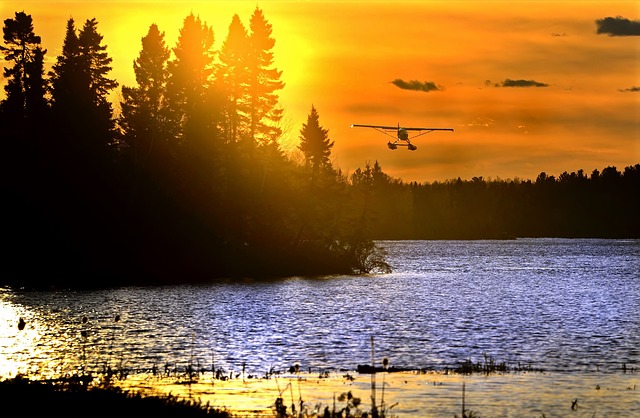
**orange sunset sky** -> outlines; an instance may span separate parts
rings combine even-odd
[[[43,39],[48,66],[60,55],[67,21],[72,16],[80,29],[86,19],[96,18],[114,65],[110,76],[123,85],[135,85],[132,63],[141,50],[141,40],[153,22],[164,32],[167,45],[173,49],[185,17],[192,12],[213,28],[218,49],[226,37],[233,14],[238,14],[246,28],[257,5],[273,27],[275,63],[286,85],[279,95],[285,112],[283,148],[295,149],[301,128],[313,104],[319,110],[320,122],[335,143],[332,153],[333,164],[347,173],[377,160],[385,172],[394,177],[419,182],[473,177],[534,179],[542,171],[552,175],[584,169],[586,173],[612,165],[620,169],[640,162],[640,37],[598,33],[597,20],[612,17],[626,18],[636,31],[640,21],[639,1],[446,1],[232,1],[0,1],[1,19],[13,18],[17,10],[32,15],[35,33]],[[413,141],[419,148],[414,153],[403,147],[391,152],[385,145],[389,138],[373,130],[349,127],[352,123],[455,128],[455,132],[432,132]],[[405,88],[415,80],[414,86],[437,87],[428,91]]]

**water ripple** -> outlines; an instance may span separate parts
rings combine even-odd
[[[388,357],[393,365],[404,367],[442,367],[455,365],[467,359],[482,360],[485,355],[510,364],[531,364],[546,370],[572,373],[586,370],[617,371],[625,364],[639,366],[640,320],[637,308],[640,304],[640,240],[534,240],[508,241],[389,241],[380,243],[388,250],[394,273],[376,276],[339,276],[323,278],[293,278],[277,281],[148,288],[129,288],[89,292],[28,292],[0,291],[0,372],[6,374],[38,369],[45,373],[120,362],[147,368],[192,361],[238,371],[242,366],[260,372],[297,363],[306,368],[351,368],[371,361],[370,336],[375,336],[376,358]],[[23,316],[30,326],[20,334],[13,322]]]

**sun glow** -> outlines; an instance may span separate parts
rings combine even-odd
[[[35,325],[26,311],[19,309],[16,305],[0,299],[0,378],[14,377],[21,373],[26,373],[30,371],[30,360],[35,350],[37,343],[38,335]],[[19,328],[19,322],[21,318],[25,321],[23,330]]]
[[[335,142],[332,158],[346,173],[364,165],[365,161],[379,161],[386,173],[408,180],[427,181],[478,176],[509,178],[534,178],[541,170],[553,173],[583,169],[587,172],[613,164],[619,168],[635,164],[640,157],[640,128],[638,122],[639,55],[637,36],[611,36],[596,33],[596,20],[609,16],[622,16],[633,21],[639,17],[636,2],[538,2],[534,1],[494,2],[306,2],[266,1],[261,3],[221,1],[157,2],[153,1],[27,2],[4,1],[0,7],[5,18],[22,9],[33,16],[35,32],[42,37],[49,65],[61,51],[66,19],[74,17],[77,27],[94,16],[114,63],[111,77],[127,87],[135,83],[132,65],[142,47],[140,41],[153,22],[165,33],[166,46],[174,48],[183,19],[192,12],[214,29],[215,49],[221,46],[234,13],[247,28],[254,9],[259,6],[273,29],[275,68],[281,71],[285,87],[279,94],[287,136],[282,143],[295,143],[312,104],[318,109],[320,121]],[[441,126],[457,128],[454,137],[429,136],[418,142],[419,151],[410,156],[389,151],[381,140],[367,132],[356,132],[348,127],[353,123],[392,124]],[[392,81],[437,84],[438,90],[424,92],[398,88]],[[492,122],[478,127],[478,120]],[[111,97],[117,102],[119,89]],[[475,143],[476,149],[464,148]],[[462,159],[452,158],[456,152]]]

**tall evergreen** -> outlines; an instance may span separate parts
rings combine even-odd
[[[277,140],[282,134],[282,130],[278,125],[283,115],[283,109],[278,106],[278,96],[276,92],[285,86],[281,79],[282,72],[272,67],[274,58],[273,49],[276,41],[272,36],[272,26],[265,18],[262,11],[257,6],[250,20],[249,51],[249,76],[248,80],[250,136],[261,145]]]
[[[80,101],[84,96],[83,91],[83,87],[86,83],[86,76],[82,70],[80,62],[80,47],[74,19],[70,18],[67,22],[65,37],[63,43],[61,56],[59,55],[49,74],[51,81],[51,86],[52,106],[57,121],[63,134],[70,135],[74,129],[74,122],[80,111],[86,104]]]
[[[298,242],[304,239],[311,240],[318,240],[322,237],[326,237],[329,230],[328,226],[330,222],[326,218],[335,206],[337,202],[331,192],[332,185],[336,182],[334,176],[329,174],[333,171],[329,160],[330,150],[333,144],[328,137],[328,130],[323,128],[319,122],[319,114],[313,105],[306,121],[300,132],[300,141],[299,148],[305,156],[305,165],[302,170],[305,176],[302,180],[305,185],[305,200],[301,202],[301,221],[296,240]]]
[[[202,142],[214,133],[214,126],[216,119],[215,108],[212,104],[211,88],[214,54],[213,48],[214,36],[212,28],[191,13],[184,20],[176,46],[173,50],[175,58],[168,63],[169,77],[167,81],[167,112],[171,130],[170,135],[179,143],[194,141]]]
[[[61,54],[51,70],[53,108],[59,128],[59,135],[68,137],[74,147],[78,147],[95,156],[104,157],[115,138],[115,127],[108,95],[118,84],[115,80],[106,77],[111,70],[111,59],[106,51],[107,47],[102,44],[103,37],[97,31],[97,19],[87,20],[78,36],[74,21],[71,17],[67,23],[67,29]]]
[[[311,171],[311,178],[315,179],[318,173],[331,168],[331,164],[329,159],[334,142],[330,140],[328,133],[328,129],[324,129],[319,122],[319,115],[315,107],[312,105],[309,115],[300,132],[300,143],[299,148],[304,155],[306,165]]]
[[[90,101],[87,129],[98,142],[98,147],[113,145],[115,130],[115,123],[111,103],[108,99],[108,95],[118,84],[115,80],[106,77],[112,69],[111,65],[112,61],[107,52],[107,46],[102,44],[103,36],[98,33],[97,29],[98,21],[94,18],[86,21],[78,37],[80,49],[81,64],[87,75],[88,87],[88,97]]]
[[[239,17],[235,13],[229,26],[228,34],[219,52],[219,63],[216,69],[216,82],[219,90],[224,98],[222,129],[226,142],[236,142],[249,136],[249,97],[248,93],[249,75],[248,61],[249,57],[249,42],[247,32]]]
[[[45,77],[44,64],[44,57],[47,51],[39,47],[36,47],[33,55],[33,60],[27,63],[26,73],[28,82],[26,92],[26,116],[28,121],[39,124],[41,129],[44,126],[40,125],[45,120],[48,113],[49,105],[48,101],[46,97],[48,86],[48,81]]]
[[[138,57],[133,64],[137,87],[122,86],[122,90],[121,115],[119,123],[123,131],[124,140],[130,151],[136,164],[142,164],[151,154],[156,142],[167,141],[164,116],[167,73],[167,63],[171,53],[164,42],[164,32],[160,32],[156,24],[152,24],[149,28],[147,35],[142,38],[142,48]]]
[[[12,67],[4,67],[4,76],[8,81],[5,87],[6,97],[0,104],[0,111],[6,135],[8,130],[23,135],[32,128],[40,125],[44,118],[47,107],[47,102],[45,97],[46,83],[43,66],[46,51],[41,48],[41,38],[34,33],[32,17],[22,12],[15,12],[15,19],[8,19],[4,20],[3,35],[4,45],[0,47],[6,61],[14,63]]]

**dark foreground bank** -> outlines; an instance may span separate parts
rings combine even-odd
[[[232,416],[228,412],[214,409],[207,404],[181,399],[171,395],[163,396],[142,396],[136,393],[126,392],[114,387],[102,388],[87,388],[83,385],[66,383],[62,385],[46,382],[37,382],[18,377],[0,382],[0,403],[4,412],[11,412],[13,416],[30,417],[58,416],[75,417],[83,416],[102,417],[116,417],[121,418],[150,416],[161,418],[182,417],[180,418],[210,417],[219,418]]]

